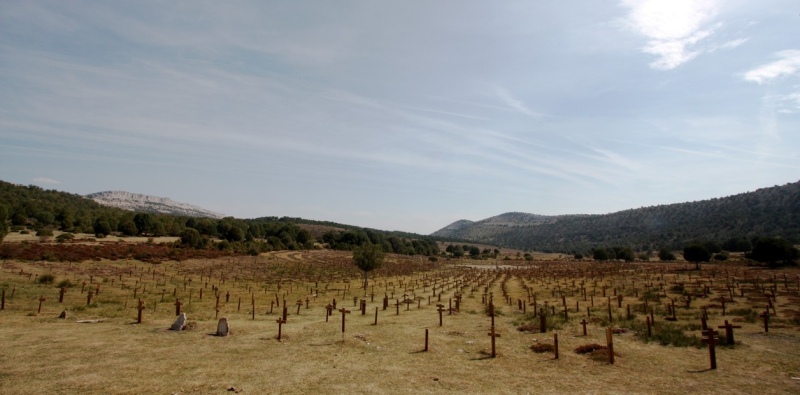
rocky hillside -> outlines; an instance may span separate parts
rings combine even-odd
[[[168,198],[152,196],[121,191],[106,191],[87,195],[86,197],[102,205],[118,208],[131,211],[167,214],[171,215],[195,217],[220,218],[224,218],[223,214],[210,211],[197,206],[174,201]]]
[[[456,221],[431,235],[506,247],[549,252],[584,252],[595,247],[628,247],[638,250],[657,249],[661,247],[679,249],[689,242],[697,240],[707,240],[721,243],[733,237],[750,237],[759,236],[780,237],[794,243],[800,243],[800,181],[732,196],[702,201],[656,206],[622,211],[604,215],[580,215],[546,216],[522,213],[507,213],[475,222],[464,220]]]

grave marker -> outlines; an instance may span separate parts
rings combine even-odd
[[[345,320],[346,314],[351,313],[349,309],[348,311],[345,307],[342,308],[337,311],[341,312],[342,316],[342,340],[344,340],[345,328]]]
[[[723,326],[719,326],[718,328],[723,329],[723,327],[726,331],[726,344],[730,345],[734,345],[735,344],[734,339],[734,334],[733,329],[738,329],[742,327],[740,326],[735,326],[729,323],[726,319]]]
[[[229,328],[227,318],[224,317],[219,319],[218,324],[216,335],[217,336],[226,337],[229,333]]]
[[[763,318],[764,328],[765,333],[768,333],[769,327],[769,319],[770,315],[768,307],[763,313],[759,315],[759,316]]]
[[[705,338],[701,340],[703,343],[708,344],[710,364],[710,369],[717,369],[716,360],[715,347],[717,343],[715,342],[718,340],[717,336],[718,332],[712,329],[708,329],[702,333]]]
[[[145,308],[144,303],[140,297],[138,300],[137,311],[138,309],[137,318],[137,323],[140,324],[142,323],[142,313]]]
[[[186,315],[185,313],[181,313],[176,320],[171,326],[169,329],[175,331],[181,331],[186,321]]]
[[[501,337],[501,335],[496,333],[495,331],[495,327],[491,325],[490,331],[487,335],[491,337],[491,357],[494,358],[496,357],[496,340],[494,340],[498,337]]]
[[[275,321],[278,323],[278,333],[277,340],[279,341],[281,340],[282,332],[282,324],[286,323],[287,322],[280,317]]]

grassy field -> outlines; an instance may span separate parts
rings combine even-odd
[[[534,261],[533,265],[495,270],[495,262],[486,262],[486,268],[468,268],[455,261],[431,263],[424,258],[389,256],[386,267],[376,273],[366,293],[347,253],[323,251],[283,252],[248,257],[149,264],[133,261],[102,261],[77,264],[5,261],[0,270],[0,288],[6,291],[6,307],[0,314],[0,393],[348,393],[742,393],[796,393],[800,391],[799,272],[795,269],[767,271],[739,266],[704,266],[702,273],[677,264],[601,264]],[[700,336],[700,316],[705,306],[713,329],[727,320],[743,328],[735,329],[736,345],[716,348],[718,369],[710,371],[707,347],[662,345],[643,336],[645,298],[654,312],[655,330],[665,342],[692,343]],[[615,364],[608,364],[607,357],[576,354],[574,349],[592,343],[606,345],[606,327],[623,328],[614,336]],[[486,299],[491,296],[496,312],[497,356],[492,359]],[[175,319],[175,299],[181,299],[190,324],[187,330],[176,332],[167,330]],[[539,317],[532,317],[534,297],[538,308],[548,305],[548,332],[538,333]],[[776,295],[768,334],[760,317],[774,289]],[[326,321],[326,306],[336,298],[338,308],[347,307],[345,334],[341,331],[342,314],[335,310]],[[552,345],[554,334],[558,334],[559,359],[551,352],[535,353],[531,345]],[[228,318],[232,334],[226,337],[215,336],[219,316]],[[284,299],[289,314],[279,342],[276,338]],[[608,322],[608,300],[615,292],[623,297],[621,306],[612,298],[612,322]],[[448,305],[460,290],[460,311],[447,312]],[[671,299],[675,301],[677,322],[666,322]],[[145,305],[142,324],[136,324],[138,298]],[[353,304],[353,296],[366,300],[365,316]],[[64,302],[58,304],[59,286],[69,281]],[[440,297],[445,308],[441,327],[436,305]],[[537,330],[524,332],[516,328],[529,323]],[[429,330],[429,350],[424,353],[425,329]],[[582,336],[582,319],[588,320],[587,336]],[[726,316],[722,315],[720,296],[725,296]],[[394,306],[405,294],[411,303]],[[98,292],[87,306],[87,291]],[[568,307],[568,319],[563,319],[563,303]],[[384,311],[384,294],[391,301]],[[633,316],[628,319],[626,306],[630,305]],[[694,295],[686,308],[685,295]],[[56,318],[65,309],[68,319]],[[524,301],[526,314],[518,308]]]

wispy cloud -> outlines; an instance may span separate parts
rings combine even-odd
[[[511,94],[508,90],[500,86],[495,84],[493,87],[494,94],[508,107],[519,113],[532,117],[541,117],[546,115],[532,110],[523,102],[519,99]]]
[[[673,69],[693,59],[705,51],[696,47],[698,43],[712,35],[722,24],[713,22],[719,13],[720,1],[716,0],[673,0],[669,1],[653,0],[622,0],[621,5],[631,10],[622,23],[650,40],[642,49],[643,52],[657,56],[657,60],[649,64],[652,68],[660,70],[668,70]],[[731,43],[731,49],[739,44]]]
[[[784,50],[774,54],[781,59],[765,64],[749,71],[744,74],[744,79],[748,81],[755,82],[761,84],[770,82],[780,77],[790,75],[796,73],[800,70],[800,50]]]
[[[43,177],[37,177],[33,179],[33,182],[37,184],[54,185],[61,184],[61,182],[57,180],[51,178]]]

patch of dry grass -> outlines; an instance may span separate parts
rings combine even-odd
[[[800,383],[791,378],[800,376],[800,338],[796,327],[787,322],[765,335],[758,322],[742,324],[735,334],[741,345],[717,350],[719,370],[709,371],[706,349],[667,347],[641,341],[631,332],[614,335],[616,363],[610,366],[602,348],[594,350],[591,357],[562,351],[559,360],[530,352],[530,344],[551,339],[553,335],[517,332],[514,322],[522,317],[515,304],[503,306],[506,314],[495,318],[498,357],[490,358],[489,317],[482,314],[444,314],[442,327],[438,326],[437,297],[427,302],[432,289],[421,284],[436,277],[466,280],[459,268],[441,267],[440,271],[375,278],[375,300],[357,288],[358,276],[314,280],[309,263],[339,259],[346,255],[321,251],[272,254],[254,260],[247,258],[148,265],[134,262],[100,262],[73,264],[4,262],[0,274],[0,288],[7,290],[7,310],[0,312],[0,393],[228,393],[228,387],[244,393],[558,393],[673,393],[680,390],[696,393],[798,393]],[[589,324],[587,337],[582,336],[581,315],[574,313],[558,333],[560,350],[573,350],[593,344],[605,344],[605,328]],[[526,297],[524,285],[537,293],[539,302],[560,303],[547,281],[511,275],[505,289],[514,299]],[[181,333],[167,330],[174,319],[174,289],[194,327]],[[287,301],[289,314],[281,342],[276,340],[278,308],[267,314],[276,294]],[[483,311],[479,287],[472,298],[470,286],[462,289],[461,311]],[[352,312],[346,315],[346,333],[341,332],[341,314],[336,310],[326,323],[324,306],[334,299]],[[405,293],[424,297],[420,307],[402,305],[398,316],[393,303]],[[136,286],[147,307],[142,325],[137,323],[133,290]],[[229,318],[232,336],[216,337],[216,316]],[[66,278],[73,283],[63,304],[57,304],[58,289],[53,285]],[[501,279],[485,283],[501,307]],[[362,315],[352,302],[352,295],[367,299],[367,314]],[[86,290],[99,285],[101,290],[91,305],[86,306]],[[34,279],[45,272],[54,275],[54,284],[39,284]],[[380,308],[384,292],[394,295],[387,310]],[[445,289],[441,300],[446,307],[456,288]],[[213,288],[221,290],[220,312],[216,312]],[[256,298],[256,319],[251,319],[250,298]],[[429,330],[429,352],[423,352],[425,329]],[[55,318],[64,308],[70,312],[67,321]],[[45,296],[41,315],[36,313],[39,296]],[[310,298],[297,315],[296,301]],[[100,318],[103,322],[80,324],[75,321]],[[571,295],[567,300],[569,306],[584,299]],[[378,326],[373,324],[375,307],[379,309]],[[709,323],[722,324],[716,312]],[[203,301],[198,298],[199,288],[204,289]]]

